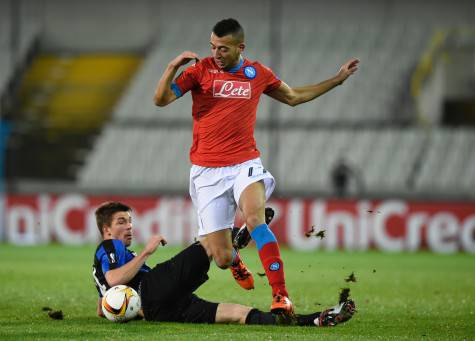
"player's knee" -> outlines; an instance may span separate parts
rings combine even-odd
[[[252,213],[252,214],[247,215],[245,221],[246,219],[246,224],[249,230],[250,231],[251,231],[256,227],[260,225],[265,223],[265,219],[264,215],[256,213]]]
[[[214,252],[213,256],[214,262],[215,260],[216,265],[222,269],[226,269],[227,268],[231,265],[232,261],[232,251],[230,250],[219,250]]]
[[[201,245],[205,251],[207,255],[210,260],[210,262],[213,256],[212,251],[212,250],[211,246],[209,242],[206,238],[204,238],[200,240],[200,243]]]

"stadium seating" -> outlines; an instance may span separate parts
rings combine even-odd
[[[0,96],[5,91],[8,83],[13,76],[16,69],[21,66],[27,53],[38,34],[40,24],[34,15],[39,6],[38,2],[28,1],[18,2],[13,9],[14,2],[0,1]],[[12,22],[12,11],[16,12],[18,22],[14,26]],[[16,32],[11,31],[16,27]]]
[[[31,120],[35,119],[45,123],[50,130],[65,131],[88,131],[100,128],[120,95],[124,86],[140,64],[141,57],[134,54],[102,54],[59,55],[53,54],[39,55],[26,73],[20,88],[20,97],[21,101],[19,111],[26,114]]]
[[[318,103],[305,104],[295,108],[280,108],[283,121],[314,121],[354,123],[364,121],[386,122],[407,121],[412,118],[400,114],[404,111],[398,100],[408,90],[406,85],[416,64],[435,29],[455,24],[463,25],[471,22],[471,18],[464,11],[464,6],[446,8],[443,2],[432,2],[431,11],[423,20],[416,20],[415,13],[425,13],[423,5],[403,1],[393,8],[390,2],[360,1],[356,7],[347,1],[336,1],[333,5],[323,1],[311,1],[300,6],[292,2],[283,2],[282,35],[279,48],[281,52],[281,70],[275,70],[278,75],[292,85],[310,84],[333,75],[344,61],[353,56],[362,59],[361,72],[365,74],[322,98]],[[199,21],[188,22],[188,33],[178,38],[173,34],[165,34],[159,37],[156,45],[130,94],[127,102],[122,105],[117,113],[119,117],[147,118],[158,119],[149,107],[151,93],[164,62],[170,60],[183,50],[190,49],[207,56],[207,38],[210,27],[202,27],[201,22],[214,22],[217,15],[213,12],[205,12]],[[269,16],[270,11],[253,6],[254,11],[247,12],[243,24],[249,34],[246,56],[270,64],[271,49],[268,28],[263,25],[258,26],[254,23]],[[184,101],[160,114],[160,119],[188,119],[190,101]],[[180,32],[181,20],[164,17],[160,25],[170,32]],[[180,17],[193,17],[194,5],[184,6],[180,3]],[[257,117],[260,122],[269,119],[269,109],[266,101]],[[452,15],[445,15],[446,9]]]
[[[121,188],[132,191],[137,190],[153,189],[159,187],[165,191],[185,187],[188,179],[189,164],[187,153],[191,140],[191,136],[188,129],[173,130],[156,128],[146,129],[142,127],[135,128],[127,127],[110,127],[103,132],[96,144],[97,146],[89,156],[88,165],[80,174],[81,185],[86,188],[107,189],[113,188],[120,184]],[[173,141],[171,146],[169,141]]]
[[[280,142],[277,156],[271,153],[272,136],[268,130],[256,129],[257,142],[263,154],[263,161],[277,179],[279,193],[299,193],[309,195],[317,193],[328,195],[333,193],[331,173],[338,161],[343,160],[353,170],[349,195],[386,195],[449,194],[454,191],[468,195],[475,182],[475,159],[473,153],[475,142],[473,131],[467,129],[461,133],[455,129],[443,129],[432,132],[424,129],[411,128],[357,129],[335,128],[314,130],[283,130],[278,134]],[[93,151],[79,176],[79,183],[82,189],[106,189],[118,186],[122,189],[141,191],[183,192],[187,190],[189,165],[188,152],[191,141],[190,129],[186,127],[175,128],[159,127],[136,127],[118,126],[108,128],[97,143],[98,148]]]
[[[119,190],[138,191],[144,192],[154,191],[158,188],[163,192],[175,192],[182,191],[188,187],[189,170],[190,166],[188,152],[191,145],[191,138],[190,127],[173,128],[154,126],[145,129],[141,126],[136,127],[122,126],[110,126],[100,136],[96,144],[97,146],[88,157],[87,165],[79,174],[79,184],[83,189],[112,190],[120,184]],[[258,143],[267,149],[268,143],[268,134],[264,132],[258,132]]]
[[[192,50],[203,56],[209,55],[208,40],[211,27],[218,18],[237,17],[245,28],[247,39],[246,58],[259,60],[273,69],[277,75],[291,85],[309,84],[331,77],[348,58],[357,57],[362,61],[359,74],[337,89],[315,101],[293,108],[282,105],[264,96],[261,101],[257,117],[256,137],[266,165],[277,179],[279,193],[332,194],[331,173],[336,164],[344,161],[354,172],[349,193],[371,195],[438,195],[450,193],[469,196],[475,180],[475,157],[469,157],[475,148],[474,130],[449,128],[426,128],[415,126],[415,112],[407,104],[410,80],[416,66],[436,30],[473,24],[474,3],[461,0],[454,3],[440,0],[431,1],[429,11],[424,1],[359,0],[311,1],[224,1],[204,0],[199,2],[188,0],[171,3],[157,2],[150,4],[156,23],[156,31],[146,59],[115,108],[110,122],[98,138],[82,169],[78,173],[78,187],[84,189],[154,191],[187,192],[189,163],[187,154],[191,141],[191,99],[189,95],[164,108],[154,107],[152,100],[155,86],[167,63],[183,50]],[[5,58],[2,51],[0,61]]]
[[[314,1],[299,7],[290,2],[284,2],[283,36],[282,65],[282,78],[294,84],[311,83],[315,81],[315,77],[324,78],[330,77],[337,71],[339,66],[350,57],[358,57],[361,61],[361,71],[365,76],[359,77],[328,95],[317,104],[306,104],[294,109],[283,109],[283,120],[290,121],[295,120],[297,115],[299,120],[311,121],[316,120],[346,122],[375,121],[379,122],[411,120],[411,117],[400,116],[403,108],[399,100],[407,89],[408,78],[430,39],[435,29],[473,24],[473,18],[466,14],[466,6],[448,6],[446,2],[430,1],[430,12],[424,7],[423,2],[397,2],[396,6],[388,2],[358,1],[357,5],[350,1],[336,1],[331,3]],[[301,18],[297,21],[290,18]]]
[[[420,173],[416,180],[416,189],[427,193],[436,190],[436,191],[449,193],[457,192],[463,194],[468,194],[475,187],[475,135],[472,129],[453,129],[435,130],[430,133],[428,147],[425,152],[426,156],[421,166]]]

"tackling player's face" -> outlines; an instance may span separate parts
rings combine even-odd
[[[232,68],[239,64],[240,57],[241,53],[244,49],[245,46],[244,43],[238,41],[231,35],[227,35],[222,37],[218,37],[212,32],[210,41],[211,51],[214,60],[217,65],[220,69],[227,70]]]
[[[110,226],[105,226],[104,233],[104,239],[117,239],[122,241],[126,246],[130,246],[132,241],[132,218],[129,212],[117,212],[113,214]]]

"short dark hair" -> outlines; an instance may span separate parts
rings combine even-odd
[[[217,37],[222,37],[231,34],[237,41],[242,42],[244,41],[244,31],[242,27],[237,20],[232,18],[227,18],[229,19],[224,19],[215,24],[212,31]]]
[[[133,210],[128,206],[119,202],[104,202],[96,209],[95,214],[97,226],[102,237],[103,235],[103,225],[110,226],[112,222],[112,217],[115,213],[120,212],[130,212]]]

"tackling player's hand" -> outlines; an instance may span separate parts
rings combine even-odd
[[[196,53],[189,51],[185,51],[182,53],[174,59],[172,61],[170,64],[174,67],[178,68],[179,67],[186,64],[192,60],[194,59],[197,63],[199,61],[199,57]]]
[[[164,237],[160,235],[153,235],[150,239],[146,245],[144,249],[144,252],[149,255],[153,254],[157,248],[160,244],[163,246],[167,243]]]
[[[105,316],[102,310],[102,297],[99,297],[98,301],[97,310],[97,314],[100,318],[101,317],[105,318]]]
[[[341,84],[351,75],[357,71],[358,69],[359,60],[355,58],[352,58],[344,64],[341,67],[338,72],[337,76],[339,79]]]

